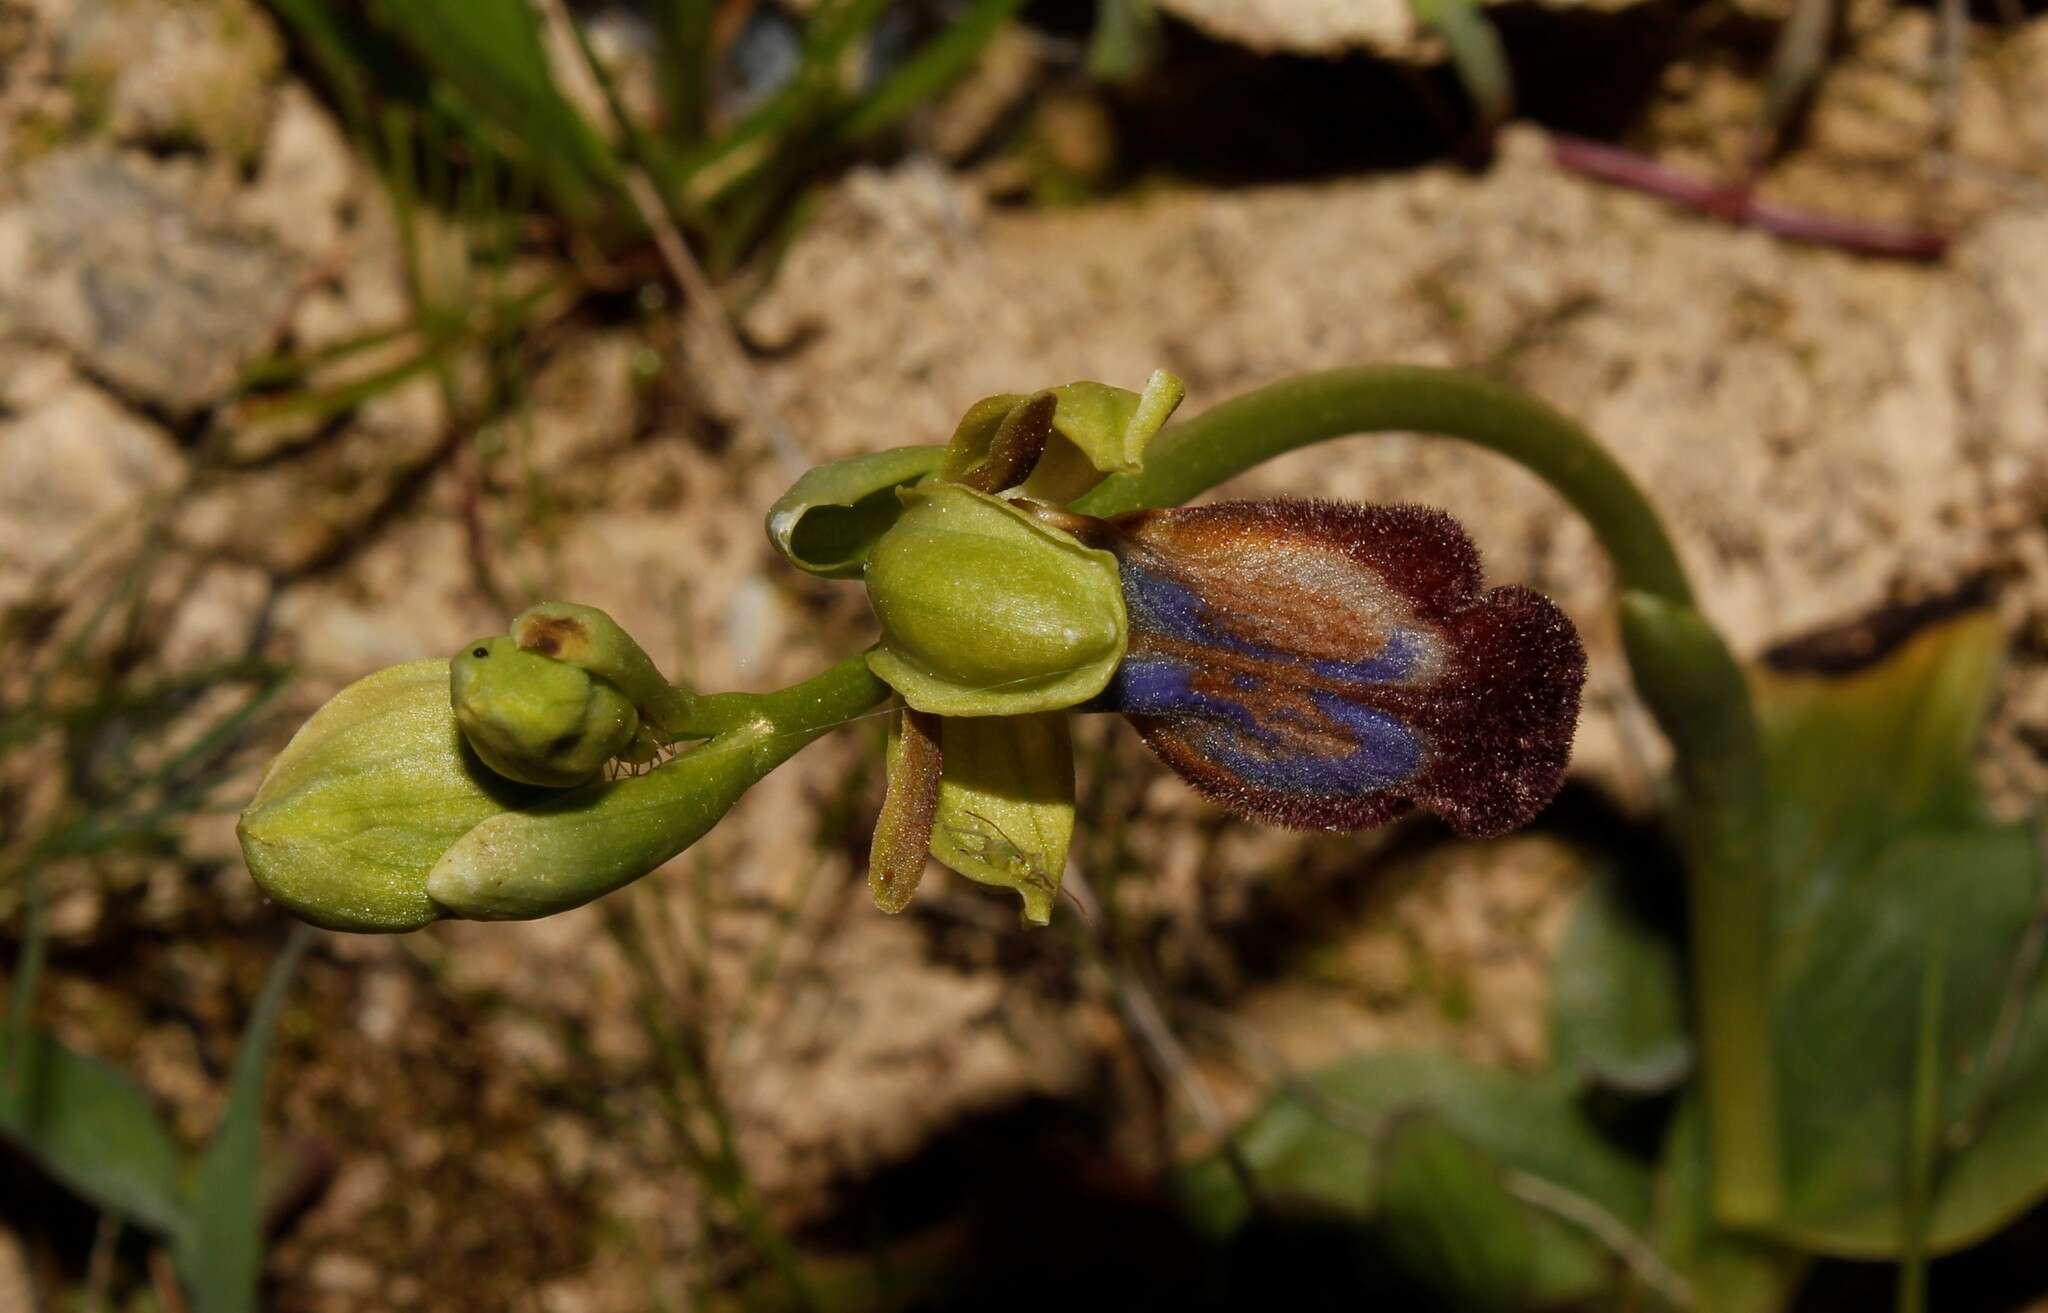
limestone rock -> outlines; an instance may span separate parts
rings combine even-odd
[[[268,107],[267,87],[282,65],[283,45],[268,16],[247,0],[77,0],[59,43],[64,78],[83,103],[78,106],[89,126],[102,127],[117,140],[158,145],[193,145],[239,158],[251,154],[262,139]]]
[[[16,358],[0,370],[0,518],[0,607],[34,596],[37,577],[136,519],[145,501],[176,486],[185,468],[174,442],[159,427],[124,409],[99,389],[74,374],[57,355],[45,352]]]
[[[19,198],[0,210],[0,334],[10,330],[54,340],[70,350],[84,369],[134,400],[177,417],[188,416],[219,400],[233,384],[241,368],[273,343],[292,294],[292,261],[271,242],[219,223],[205,193],[182,171],[149,158],[83,146],[51,154],[29,168]]]

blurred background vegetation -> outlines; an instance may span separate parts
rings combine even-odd
[[[1033,1303],[1743,1310],[2048,1308],[2048,1042],[2039,843],[2022,821],[2048,790],[2048,29],[2032,5],[1789,0],[1098,0],[359,0],[0,0],[0,920],[9,994],[0,1092],[0,1309],[998,1308]],[[295,934],[247,881],[231,833],[263,763],[314,706],[370,668],[451,650],[544,596],[598,604],[704,687],[784,685],[867,641],[858,592],[789,574],[761,540],[759,512],[810,462],[943,435],[974,398],[1089,376],[1132,387],[1161,365],[1190,381],[1190,412],[1292,371],[1379,359],[1462,365],[1531,390],[1592,425],[1668,517],[1704,608],[1757,669],[1789,880],[1771,948],[1789,1199],[1774,1226],[1734,1236],[1707,1217],[1682,898],[1660,816],[1668,756],[1622,673],[1608,564],[1548,491],[1488,457],[1398,437],[1308,451],[1246,478],[1243,492],[1431,502],[1468,522],[1495,577],[1543,587],[1581,622],[1595,670],[1571,786],[1531,833],[1466,844],[1423,822],[1341,838],[1255,832],[1191,798],[1114,723],[1082,728],[1076,893],[1044,933],[939,871],[906,917],[872,915],[858,877],[879,792],[879,720],[814,747],[671,869],[598,906],[533,926],[448,925],[394,940]]]

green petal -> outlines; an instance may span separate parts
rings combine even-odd
[[[1094,382],[1080,381],[1052,389],[1059,401],[1052,421],[1056,436],[1023,490],[1027,496],[1064,506],[1111,474],[1136,474],[1142,467],[1144,451],[1186,395],[1183,381],[1161,369],[1153,372],[1142,393]]]
[[[934,484],[906,492],[902,519],[876,543],[866,571],[867,590],[883,631],[882,643],[869,656],[869,668],[917,710],[952,716],[1018,715],[1073,707],[1103,690],[1126,650],[1127,622],[1115,558],[1039,521],[1008,502],[954,485]]]
[[[671,686],[639,644],[605,612],[594,607],[562,602],[548,602],[535,605],[514,619],[510,633],[520,649],[575,666],[613,685],[631,701],[641,718],[671,733],[679,726],[690,701],[688,691]]]
[[[1075,782],[1069,718],[1063,711],[1016,717],[945,718],[940,725],[944,767],[931,839],[931,854],[952,870],[982,883],[1015,889],[1023,901],[1023,919],[1031,925],[1048,925],[1057,896],[1075,824]]]

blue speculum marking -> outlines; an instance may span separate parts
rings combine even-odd
[[[1401,628],[1392,629],[1379,652],[1356,661],[1304,660],[1296,654],[1256,644],[1232,634],[1215,623],[1206,604],[1187,585],[1147,569],[1126,557],[1121,563],[1128,612],[1135,641],[1141,631],[1243,656],[1299,666],[1325,678],[1380,683],[1400,682],[1412,676],[1419,667],[1426,646],[1420,634]]]
[[[1370,704],[1373,692],[1410,683],[1423,667],[1430,640],[1426,631],[1394,625],[1370,655],[1353,660],[1317,659],[1255,642],[1233,633],[1192,588],[1151,568],[1133,552],[1121,561],[1131,632],[1130,654],[1092,707],[1160,721],[1158,731],[1179,738],[1221,776],[1292,794],[1356,796],[1397,786],[1418,773],[1428,753],[1422,736],[1392,712]],[[1360,646],[1373,645],[1374,634],[1360,634]]]

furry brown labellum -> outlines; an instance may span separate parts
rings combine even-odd
[[[1495,835],[1525,824],[1555,796],[1568,760],[1586,669],[1583,647],[1569,619],[1541,594],[1513,585],[1482,591],[1478,552],[1455,519],[1429,508],[1280,500],[1149,511],[1102,523],[1079,536],[1117,556],[1129,623],[1128,651],[1108,687],[1088,708],[1122,712],[1163,760],[1212,799],[1246,817],[1291,828],[1349,830],[1384,822],[1415,806],[1436,813],[1464,835]]]

